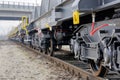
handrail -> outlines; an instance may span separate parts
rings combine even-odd
[[[15,8],[19,9],[17,8],[22,9],[20,8],[25,9],[33,9],[35,6],[35,4],[33,3],[19,2],[7,1],[0,1],[0,8]]]

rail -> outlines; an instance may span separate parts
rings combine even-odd
[[[23,47],[24,47],[29,50],[32,51],[37,54],[40,55],[46,59],[47,59],[51,62],[59,67],[64,69],[72,74],[72,75],[77,77],[78,79],[83,80],[120,80],[120,75],[113,72],[111,72],[105,76],[104,77],[100,77],[93,75],[91,70],[89,66],[89,64],[83,62],[78,60],[73,59],[73,55],[63,55],[59,54],[64,52],[66,53],[70,52],[68,51],[61,50],[60,53],[56,52],[58,55],[56,55],[53,57],[50,56],[45,54],[41,54],[39,50],[34,48],[32,48],[27,45],[22,44],[18,42],[16,42],[17,44]]]

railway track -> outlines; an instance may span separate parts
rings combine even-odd
[[[93,75],[89,65],[88,64],[78,60],[75,60],[71,54],[67,54],[70,52],[66,51],[68,52],[64,51],[62,51],[62,50],[58,52],[56,52],[54,57],[51,57],[51,56],[40,53],[37,49],[30,48],[29,46],[18,43],[17,44],[22,46],[36,53],[37,54],[39,54],[43,57],[47,59],[53,63],[54,64],[66,70],[72,74],[72,75],[77,77],[81,80],[120,80],[120,75],[116,73],[112,72],[111,72],[104,77],[105,78],[101,77],[98,77]],[[66,53],[61,55],[62,54],[59,53]],[[60,54],[57,54],[58,53]]]

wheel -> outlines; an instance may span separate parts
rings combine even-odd
[[[69,48],[70,48],[70,52],[73,54],[74,54],[74,50],[72,45],[70,45]]]
[[[78,55],[75,56],[74,54],[75,58],[76,59],[81,61],[82,60],[81,57],[80,51],[73,52]]]
[[[104,77],[107,73],[108,71],[106,67],[102,66],[101,61],[97,62],[96,62],[93,60],[89,60],[90,62],[90,64],[93,74],[96,76]]]
[[[42,54],[43,50],[40,48],[39,49],[39,50]]]
[[[74,45],[74,40],[72,39],[71,38],[69,46],[70,50],[71,53],[74,54],[74,47],[73,43]]]
[[[50,46],[48,50],[46,51],[48,51],[48,55],[51,56],[55,55],[54,54],[54,46],[52,38],[50,41]]]
[[[75,40],[74,44],[73,47],[74,45],[73,50],[74,54],[74,58],[80,60],[81,54],[81,47],[79,43]]]
[[[62,45],[58,45],[58,49],[61,50],[62,49]]]
[[[43,53],[46,54],[48,54],[48,50],[46,48]]]

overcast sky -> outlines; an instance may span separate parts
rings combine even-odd
[[[5,21],[7,20],[3,21],[5,20],[0,20],[0,35],[6,35],[12,28],[17,26],[20,22],[21,21]],[[38,3],[40,6],[41,0],[6,0],[0,0],[0,2],[3,1],[12,1],[19,2],[32,3],[36,4],[36,2],[37,1],[37,5]]]

